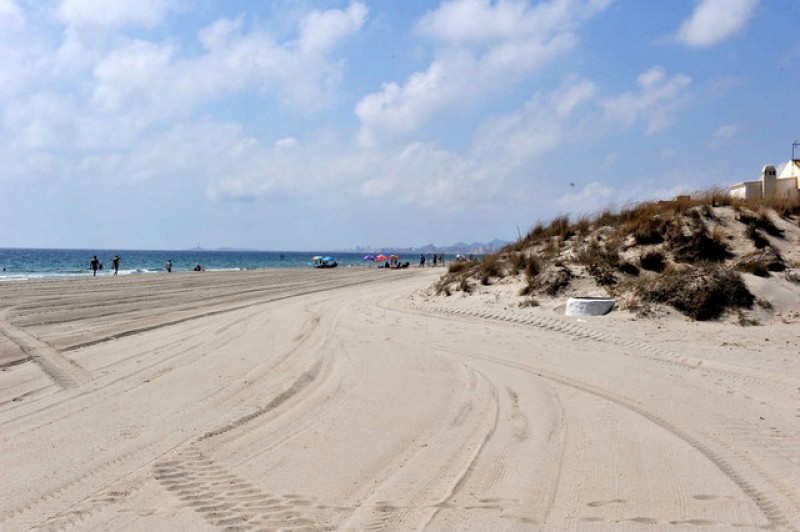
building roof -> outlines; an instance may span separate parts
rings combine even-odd
[[[787,162],[778,178],[785,178],[800,177],[800,159],[794,159]]]
[[[740,182],[730,185],[730,188],[734,188],[755,184],[759,184],[762,182],[759,180],[750,180],[752,181],[748,181]]]

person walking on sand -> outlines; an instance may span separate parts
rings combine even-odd
[[[165,270],[166,268],[167,273],[171,273],[173,267],[171,259],[168,259],[168,260],[165,265]]]
[[[119,264],[120,262],[121,257],[119,255],[115,255],[113,259],[112,258],[112,263],[114,271],[113,275],[118,275]]]
[[[90,268],[91,268],[93,272],[93,276],[96,276],[97,272],[97,271],[100,267],[100,263],[99,260],[95,254],[91,259],[90,264]]]
[[[426,259],[425,255],[421,253],[420,257],[420,261],[419,265],[420,267],[424,267]]]
[[[93,272],[93,276],[96,276],[97,272],[103,268],[102,263],[101,263],[96,255],[93,255],[93,256],[90,262],[90,268],[91,268]]]

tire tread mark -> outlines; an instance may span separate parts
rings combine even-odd
[[[120,464],[130,461],[156,445],[154,442],[132,450],[117,457],[112,460],[103,463],[93,468],[81,475],[19,506],[0,515],[0,523],[4,522],[12,518],[26,513],[63,493],[94,479],[107,470]]]
[[[0,333],[19,347],[21,351],[27,355],[28,359],[36,363],[48,377],[52,379],[57,385],[63,388],[73,388],[88,381],[91,377],[90,373],[74,361],[66,357],[50,345],[25,331],[13,325],[8,321],[7,316],[10,308],[0,311]]]
[[[219,527],[235,526],[244,528],[259,527],[307,527],[311,529],[320,529],[315,520],[308,510],[312,505],[312,499],[290,495],[279,495],[267,493],[245,480],[225,470],[199,449],[193,441],[153,464],[153,474],[162,487],[202,516],[207,523]]]
[[[618,394],[603,390],[591,385],[570,379],[564,376],[515,362],[497,359],[492,357],[462,352],[450,349],[453,353],[521,370],[569,387],[588,393],[609,401],[631,411],[648,420],[689,445],[705,457],[743,492],[759,509],[772,527],[793,529],[780,509],[778,504],[758,489],[751,481],[747,479],[726,459],[697,438],[662,417],[652,413],[637,405],[635,401]]]
[[[487,317],[485,312],[453,309],[443,305],[421,305],[415,301],[409,304],[412,310],[424,313],[428,312],[463,316],[505,322],[517,326],[531,326],[542,329],[561,333],[578,338],[612,344],[643,351],[650,354],[623,352],[619,353],[631,357],[691,370],[699,369],[699,363],[707,363],[701,369],[725,375],[732,380],[744,384],[754,383],[768,388],[784,391],[795,391],[799,384],[796,380],[780,375],[770,375],[764,378],[740,373],[731,368],[722,368],[711,365],[700,359],[693,360],[684,355],[672,353],[646,343],[633,340],[615,337],[608,333],[596,331],[587,327],[551,317],[528,316],[518,319],[515,324],[508,316],[497,319]]]
[[[117,339],[183,323],[189,321],[262,305],[268,304],[306,295],[321,293],[346,288],[351,286],[374,283],[379,279],[363,279],[355,282],[328,287],[321,287],[295,292],[281,296],[240,305],[230,306],[225,308],[193,314],[147,326],[137,327],[91,340],[72,344],[63,348],[64,351],[71,351],[111,341]]]
[[[293,382],[291,386],[279,394],[266,405],[258,409],[254,412],[241,417],[219,428],[207,432],[200,437],[197,441],[202,441],[225,433],[240,427],[249,422],[273,410],[300,392],[316,379],[320,372],[322,365],[321,359],[311,368],[302,374]]]

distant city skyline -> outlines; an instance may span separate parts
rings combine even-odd
[[[504,0],[396,1],[278,0],[260,3],[163,0],[0,0],[0,247],[119,249],[184,249],[189,245],[278,250],[351,249],[377,242],[412,248],[422,243],[512,241],[536,224],[562,214],[577,216],[640,200],[669,198],[698,189],[757,179],[763,164],[781,165],[790,159],[792,142],[800,139],[800,33],[800,7],[796,0],[673,0],[665,3],[636,0]]]

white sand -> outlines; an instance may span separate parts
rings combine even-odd
[[[0,284],[0,436],[0,529],[40,528],[94,530],[326,529],[377,530],[599,530],[800,528],[800,371],[797,321],[758,327],[690,323],[682,319],[634,320],[624,313],[581,321],[545,307],[523,309],[495,297],[430,298],[421,291],[441,270],[389,271],[347,268],[336,270],[199,273]]]

